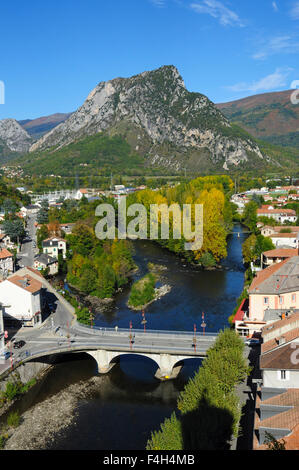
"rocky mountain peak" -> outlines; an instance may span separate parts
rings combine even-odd
[[[139,152],[141,147],[149,159],[149,163],[178,168],[183,164],[188,166],[188,155],[193,155],[191,160],[196,161],[196,153],[199,161],[208,159],[214,164],[222,162],[223,168],[227,169],[229,165],[236,165],[249,159],[254,154],[259,160],[264,158],[258,147],[246,133],[240,135],[232,129],[228,120],[204,94],[188,92],[178,69],[171,64],[127,78],[119,78],[99,83],[91,92],[81,107],[65,121],[46,134],[30,148],[30,152],[50,149],[54,147],[58,149],[87,136],[103,132],[120,134],[129,139],[135,151]]]
[[[15,119],[8,118],[6,119],[0,120],[0,139],[7,147],[7,148],[13,152],[27,152],[32,142],[32,140],[30,136]]]

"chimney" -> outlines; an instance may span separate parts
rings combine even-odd
[[[277,339],[277,341],[278,345],[282,345],[286,343],[286,338],[283,336],[281,336],[281,337]]]

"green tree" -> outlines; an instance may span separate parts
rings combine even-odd
[[[37,245],[39,249],[40,252],[42,252],[42,242],[48,238],[49,236],[49,232],[47,226],[45,224],[41,226],[37,232]]]
[[[49,205],[47,200],[43,200],[41,203],[41,207],[38,212],[37,217],[37,222],[40,224],[44,224],[49,222],[49,213],[48,215],[49,209]]]
[[[245,205],[245,207],[243,215],[243,223],[254,233],[258,232],[257,231],[257,226],[256,228],[257,220],[257,212],[258,206],[256,202],[252,201]]]
[[[6,220],[4,221],[2,226],[5,233],[10,237],[13,242],[17,242],[17,241],[22,239],[25,235],[25,231],[23,222],[20,218],[13,220]]]

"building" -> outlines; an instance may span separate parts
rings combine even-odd
[[[83,188],[81,189],[79,189],[76,194],[75,197],[76,200],[80,200],[84,197],[87,197],[88,193],[88,190]]]
[[[0,247],[12,248],[16,247],[15,246],[12,242],[9,236],[4,233],[0,233]]]
[[[248,336],[259,334],[265,325],[281,319],[282,315],[286,315],[290,311],[294,311],[299,310],[299,256],[294,256],[279,263],[276,263],[257,273],[257,275],[253,280],[248,290],[249,297],[247,306],[243,301],[234,319],[235,328],[240,334]]]
[[[44,270],[48,269],[48,273],[49,275],[53,275],[57,274],[59,270],[59,266],[57,258],[54,258],[44,253],[35,256],[34,263],[34,268],[40,271],[40,270]]]
[[[44,253],[50,255],[50,256],[58,259],[59,254],[63,254],[62,255],[65,260],[66,256],[66,240],[57,237],[53,237],[47,239],[42,242],[43,252]]]
[[[282,261],[293,256],[298,256],[299,254],[298,249],[293,249],[279,248],[281,249],[276,249],[267,251],[262,253],[261,258],[261,265],[262,269],[264,269],[271,265]]]
[[[276,209],[275,210],[273,206],[263,206],[259,209],[257,209],[257,216],[261,218],[261,216],[275,219],[277,222],[282,223],[289,222],[293,223],[296,222],[297,218],[296,211],[295,211],[291,209]]]
[[[291,248],[298,249],[299,247],[299,232],[292,232],[290,233],[276,233],[269,236],[269,238],[271,238],[273,244],[278,248]]]
[[[299,312],[286,316],[273,324],[263,328],[262,333],[263,343],[261,347],[260,365],[261,379],[261,386],[257,396],[255,419],[255,432],[254,449],[259,450],[266,448],[265,444],[266,432],[272,434],[277,440],[284,439],[286,450],[299,450]]]
[[[5,248],[0,248],[0,275],[4,276],[9,273],[12,273],[13,271],[13,255]]]
[[[42,283],[29,275],[21,275],[13,274],[5,280],[0,283],[0,302],[6,307],[3,307],[3,314],[4,320],[18,320],[25,326],[35,326],[41,323],[41,297]]]
[[[261,229],[261,234],[266,237],[268,237],[275,234],[281,233],[285,233],[286,229],[287,230],[291,233],[298,233],[299,231],[299,226],[273,226],[275,227],[264,225]]]
[[[77,224],[73,223],[61,223],[63,224],[59,224],[59,231],[61,236],[61,232],[68,234],[72,233],[73,227]],[[37,231],[45,224],[39,224],[35,223],[35,224]],[[51,224],[46,224],[49,231],[50,227],[51,229]]]

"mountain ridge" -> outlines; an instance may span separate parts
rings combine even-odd
[[[142,151],[151,165],[160,165],[177,169],[191,165],[196,159],[204,161],[208,159],[214,164],[220,164],[225,169],[253,159],[267,160],[254,140],[245,132],[236,129],[205,95],[188,91],[183,80],[176,67],[170,65],[151,71],[147,71],[129,78],[115,78],[106,82],[101,82],[90,92],[85,101],[70,117],[42,137],[30,147],[30,152],[39,152],[62,148],[87,136],[103,132],[113,135],[119,133],[131,141],[133,148],[137,153]]]
[[[283,91],[265,93],[249,96],[238,100],[216,104],[217,108],[224,113],[227,118],[232,122],[237,124],[253,135],[256,138],[262,139],[274,144],[278,145],[299,147],[299,105],[294,105],[291,101],[291,95],[294,90],[285,90]]]

